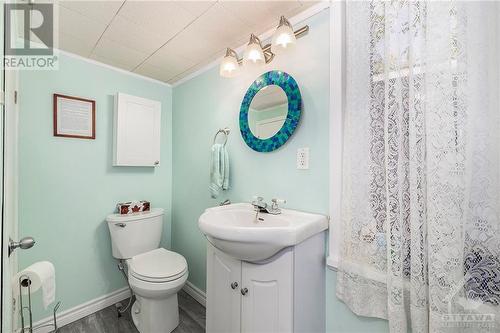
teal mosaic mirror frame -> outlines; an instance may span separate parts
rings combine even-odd
[[[302,101],[300,91],[297,83],[291,75],[282,71],[269,71],[257,78],[248,89],[244,97],[241,105],[239,118],[240,130],[242,136],[247,145],[254,150],[260,152],[270,152],[275,150],[284,145],[294,132],[300,120],[302,105]],[[280,130],[273,136],[267,139],[260,139],[254,136],[249,128],[248,119],[248,113],[251,102],[254,97],[260,90],[269,85],[276,85],[282,88],[286,95],[288,100],[288,111],[286,119]]]

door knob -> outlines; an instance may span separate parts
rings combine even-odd
[[[34,246],[35,242],[34,238],[30,237],[25,237],[20,240],[21,241],[15,242],[9,238],[8,251],[9,256],[14,250],[18,248],[23,249],[28,249]]]
[[[241,293],[242,295],[246,295],[248,293],[248,289],[247,288],[243,288],[242,290],[241,288]]]
[[[237,288],[238,287],[238,283],[236,282],[232,282],[234,283],[230,283],[232,284],[230,285],[233,290]]]

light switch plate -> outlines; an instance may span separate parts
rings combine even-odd
[[[297,169],[304,170],[309,169],[309,148],[307,147],[303,148],[299,148],[297,151]]]

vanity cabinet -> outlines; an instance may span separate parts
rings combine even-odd
[[[293,330],[293,261],[293,254],[291,249],[287,249],[272,262],[265,264],[255,264],[246,262],[242,262],[242,287],[248,289],[247,293],[241,297],[242,308],[241,315],[241,332],[292,332]]]
[[[240,291],[242,271],[241,270],[241,261],[231,258],[209,244],[207,254],[207,309],[210,309],[210,316],[207,316],[207,332],[240,332],[240,322],[241,296]]]
[[[235,259],[219,250],[209,243],[207,251],[207,333],[264,332],[268,333],[279,332],[325,332],[325,300],[324,231],[295,246],[286,248],[265,261],[253,263]]]

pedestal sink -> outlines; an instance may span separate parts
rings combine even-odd
[[[328,220],[327,216],[287,209],[283,209],[281,214],[275,215],[264,213],[256,213],[252,205],[247,203],[239,203],[219,207],[209,208],[200,216],[198,225],[211,244],[218,249],[236,259],[254,262],[261,261],[269,258],[284,248],[296,245],[316,234],[321,232],[328,228]]]

